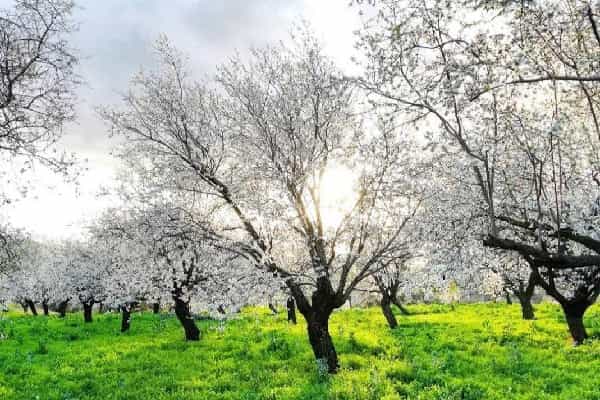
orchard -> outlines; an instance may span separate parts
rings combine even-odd
[[[594,0],[510,1],[383,0],[343,2],[361,24],[346,39],[352,41],[355,54],[342,61],[309,19],[293,21],[286,34],[229,52],[225,38],[217,46],[228,56],[206,68],[207,57],[192,52],[176,30],[159,33],[120,64],[139,54],[134,70],[115,96],[93,104],[93,117],[79,115],[88,71],[97,71],[98,58],[86,59],[76,46],[82,9],[71,0],[12,0],[0,3],[0,178],[0,285],[0,393],[3,398],[214,398],[299,399],[303,398],[546,399],[598,398],[592,383],[598,374],[598,299],[600,285],[600,3]],[[88,203],[76,234],[38,234],[34,225],[21,224],[14,204],[27,204],[46,176],[58,177],[66,188],[93,186],[98,203]],[[93,183],[76,147],[68,148],[66,132],[89,123],[113,144],[107,161],[115,175],[103,185]],[[57,374],[45,376],[41,371],[54,368]],[[105,200],[98,213],[90,210]]]

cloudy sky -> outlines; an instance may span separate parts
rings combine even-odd
[[[323,42],[328,53],[344,68],[350,71],[353,65],[349,60],[353,52],[353,31],[361,25],[357,9],[348,7],[349,0],[83,0],[79,0],[75,18],[81,27],[72,37],[72,45],[78,49],[81,61],[79,72],[86,83],[79,89],[78,120],[67,128],[61,146],[84,160],[87,171],[81,178],[77,187],[63,182],[58,178],[37,170],[31,175],[34,189],[24,199],[2,210],[13,224],[26,229],[38,237],[61,238],[78,236],[87,222],[107,205],[108,200],[96,196],[102,186],[110,186],[117,165],[110,155],[111,147],[115,145],[108,137],[104,124],[98,118],[94,110],[96,106],[104,104],[118,104],[121,95],[127,88],[129,79],[140,67],[152,65],[152,42],[162,33],[166,34],[177,46],[188,54],[198,75],[211,74],[215,66],[237,50],[242,54],[251,46],[257,46],[286,38],[293,24],[305,19]],[[12,0],[0,0],[0,8],[10,7]]]

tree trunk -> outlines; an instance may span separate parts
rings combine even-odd
[[[331,337],[329,333],[328,324],[329,314],[323,313],[314,313],[306,318],[309,340],[315,357],[320,365],[326,366],[328,373],[336,373],[339,367],[339,364],[336,351]]]
[[[522,314],[522,318],[525,320],[531,320],[535,319],[534,309],[532,304],[531,301],[532,296],[529,296],[525,294],[519,294],[521,295],[517,296],[521,306]]]
[[[90,323],[93,321],[92,314],[93,302],[91,303],[83,303],[84,315],[84,320],[86,323]]]
[[[200,338],[200,332],[193,319],[190,312],[189,308],[189,304],[178,298],[175,298],[175,312],[177,317],[185,331],[185,339],[189,341],[198,341]]]
[[[405,315],[410,315],[410,313],[400,302],[397,298],[393,298],[392,301],[399,309],[402,314]]]
[[[24,302],[19,304],[22,306],[24,314],[25,312],[26,314],[29,308],[28,304]]]
[[[510,294],[506,289],[505,291],[506,301],[507,305],[512,305],[512,301],[510,295]]]
[[[585,301],[570,301],[572,302],[561,303],[571,335],[575,345],[581,345],[588,336],[583,321],[583,316],[590,304]]]
[[[38,315],[35,305],[32,300],[26,300],[27,304],[29,307],[33,315],[36,316]]]
[[[160,303],[156,302],[157,303],[153,303],[152,310],[153,308],[153,313],[155,314],[159,314],[160,310]]]
[[[292,322],[294,324],[298,323],[297,322],[296,314],[296,310],[294,298],[290,296],[288,299],[286,304],[287,308],[287,318],[288,322]]]
[[[276,307],[270,302],[269,301],[268,306],[269,308],[273,314],[278,314],[278,311]]]
[[[98,306],[98,313],[104,313],[104,305],[101,301]]]
[[[127,332],[130,328],[131,318],[131,305],[127,304],[121,307],[122,313],[121,330],[122,334],[123,332]]]
[[[64,318],[66,315],[67,308],[69,300],[63,300],[65,301],[61,301],[58,305],[57,310],[59,314],[59,317]]]
[[[49,309],[47,301],[43,301],[42,303],[43,311],[44,315],[47,316],[49,315]]]
[[[382,311],[385,317],[390,328],[393,329],[397,327],[397,321],[392,311],[391,306],[391,301],[387,296],[383,296],[380,303]]]

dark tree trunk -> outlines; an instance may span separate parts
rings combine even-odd
[[[219,305],[217,309],[217,311],[221,314],[226,314],[226,311],[224,307],[222,306],[224,305]]]
[[[331,337],[329,333],[328,322],[330,314],[326,313],[314,313],[306,318],[308,334],[310,343],[317,362],[325,364],[329,373],[336,373],[339,367],[339,364],[336,351]]]
[[[575,345],[581,345],[588,336],[583,321],[583,316],[590,305],[587,301],[572,301],[561,303],[571,335]]]
[[[392,301],[399,309],[402,314],[405,315],[410,315],[410,313],[400,302],[397,298],[393,298]]]
[[[298,323],[297,322],[296,314],[296,310],[294,298],[290,296],[288,299],[286,304],[287,308],[287,318],[288,322],[292,322],[294,324]]]
[[[278,310],[277,309],[273,304],[269,302],[268,305],[269,308],[273,314],[278,314]]]
[[[158,314],[160,311],[160,303],[156,302],[157,303],[153,303],[152,309],[154,314]]]
[[[49,314],[49,309],[47,301],[43,301],[45,302],[42,302],[43,312],[45,316],[48,316]]]
[[[128,304],[125,305],[121,307],[122,314],[121,329],[121,333],[126,332],[130,329],[131,317],[131,310],[132,306]]]
[[[29,308],[28,304],[24,302],[19,304],[22,306],[24,314],[25,313],[27,313]]]
[[[104,313],[104,306],[102,302],[100,302],[98,306],[98,312],[100,313]]]
[[[175,298],[175,312],[177,317],[185,331],[185,339],[189,341],[198,341],[200,338],[200,332],[193,319],[189,309],[189,304],[178,298]]]
[[[532,304],[531,301],[532,296],[527,296],[526,294],[522,294],[518,296],[518,299],[520,303],[522,312],[522,318],[525,320],[531,320],[535,319],[534,309]]]
[[[27,304],[29,307],[33,315],[36,316],[38,315],[35,305],[32,300],[26,300]]]
[[[59,317],[64,318],[66,315],[67,308],[69,300],[63,300],[65,301],[61,301],[58,305],[57,310],[59,314]]]
[[[512,301],[510,295],[510,293],[509,292],[505,290],[506,301],[507,305],[512,305]]]
[[[380,303],[383,314],[385,317],[390,328],[393,329],[397,327],[397,321],[392,311],[391,306],[391,301],[387,296],[383,296]]]
[[[93,303],[83,303],[84,316],[84,320],[86,323],[90,323],[93,321],[92,312],[93,304],[95,303],[91,302]]]

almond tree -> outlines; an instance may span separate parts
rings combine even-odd
[[[216,82],[200,83],[193,80],[186,66],[186,59],[163,38],[158,42],[159,68],[153,72],[142,72],[135,76],[121,109],[104,109],[103,114],[113,132],[127,139],[121,155],[125,162],[134,163],[138,172],[157,189],[188,194],[191,200],[187,205],[190,214],[199,203],[210,204],[216,211],[201,224],[205,233],[251,261],[255,267],[285,280],[299,311],[306,319],[309,339],[316,359],[332,374],[338,370],[338,359],[329,331],[329,318],[332,312],[343,305],[357,285],[379,269],[379,260],[404,252],[403,231],[419,200],[402,187],[402,148],[383,131],[377,129],[367,132],[361,124],[353,85],[344,79],[313,38],[303,32],[292,44],[253,50],[247,63],[236,57],[218,70]],[[321,181],[328,170],[337,165],[346,165],[358,172],[355,195],[340,221],[330,224],[323,203]],[[294,261],[290,263],[288,249],[296,249]]]
[[[48,151],[62,135],[62,129],[65,123],[73,119],[74,93],[78,80],[74,72],[77,61],[74,51],[70,48],[67,40],[74,27],[71,16],[74,5],[71,0],[15,0],[11,8],[0,10],[0,152],[1,158],[20,156],[41,162],[64,174],[72,162],[61,155]]]
[[[483,244],[492,248],[518,253],[529,265],[537,283],[562,306],[575,343],[580,343],[587,337],[582,320],[584,312],[600,295],[600,257],[595,216],[598,133],[598,90],[597,61],[600,57],[600,42],[597,29],[598,5],[592,2],[568,0],[552,2],[501,2],[482,3],[431,1],[389,1],[378,2],[376,16],[365,24],[358,43],[366,54],[366,73],[360,84],[373,94],[374,101],[389,112],[402,114],[410,124],[423,130],[422,137],[444,161],[436,172],[436,178],[454,174],[455,183],[448,195],[457,197],[470,215],[472,238],[483,238]]]

